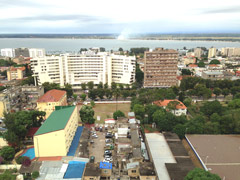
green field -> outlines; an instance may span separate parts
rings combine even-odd
[[[104,123],[104,120],[108,118],[112,118],[113,116],[113,114],[116,110],[116,104],[95,104],[94,108],[93,108],[95,112],[96,123]],[[117,109],[120,110],[125,113],[126,118],[127,116],[127,115],[130,110],[130,103],[126,103],[122,104],[117,104]],[[101,120],[99,121],[97,120],[97,116],[100,116],[101,118]]]

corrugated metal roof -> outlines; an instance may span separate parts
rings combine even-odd
[[[69,119],[73,112],[76,107],[77,106],[59,106],[60,109],[53,112],[51,114],[44,123],[38,130],[35,134],[35,136],[38,135],[47,133],[55,131],[64,129]]]

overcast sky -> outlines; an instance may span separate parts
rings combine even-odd
[[[0,33],[123,33],[127,34],[142,33],[222,33],[227,32],[236,33],[240,33],[240,0],[203,0],[199,1],[189,0],[114,0],[10,0],[0,0]]]

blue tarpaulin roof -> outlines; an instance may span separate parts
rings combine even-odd
[[[83,126],[79,126],[77,129],[77,130],[73,139],[67,155],[68,156],[74,156],[79,143],[79,140],[81,136],[83,130]]]
[[[64,176],[64,179],[73,178],[82,178],[83,173],[85,166],[86,162],[74,161],[69,161],[69,164],[66,172]]]
[[[100,162],[100,169],[112,169],[112,163],[104,162]]]

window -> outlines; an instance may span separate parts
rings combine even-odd
[[[132,170],[132,173],[136,173],[136,170]]]

